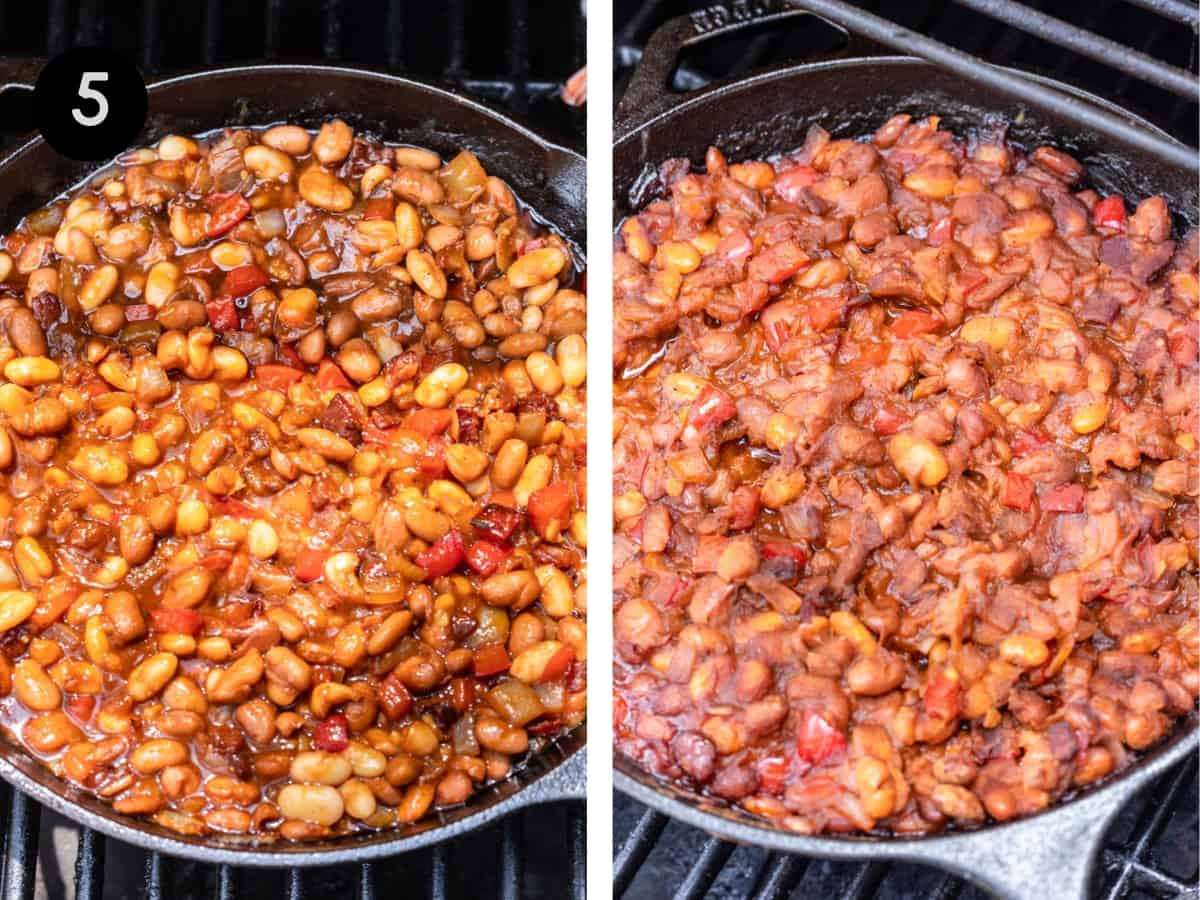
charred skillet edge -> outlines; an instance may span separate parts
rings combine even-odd
[[[466,805],[404,830],[384,831],[305,844],[280,843],[268,845],[233,841],[217,837],[200,838],[178,835],[150,822],[119,815],[102,801],[74,790],[9,740],[0,736],[0,778],[71,820],[106,835],[152,851],[203,862],[262,867],[330,865],[363,861],[424,848],[472,831],[515,811],[545,802],[584,800],[586,780],[586,725],[580,726],[532,759],[510,779],[475,795]],[[325,65],[273,64],[269,65],[223,67],[174,76],[148,84],[151,97],[172,88],[216,78],[260,78],[265,75],[328,76],[334,79],[363,79],[425,94],[491,119],[544,154],[547,180],[570,189],[559,197],[562,206],[584,210],[585,160],[577,153],[545,139],[523,125],[451,90],[383,73]],[[0,59],[0,92],[10,88],[30,89],[43,60]],[[43,149],[44,139],[32,134],[0,161],[0,174],[17,157]],[[582,230],[565,235],[582,259]],[[81,175],[104,165],[81,165]]]
[[[303,867],[357,863],[426,848],[474,831],[524,808],[551,802],[581,801],[585,798],[586,774],[585,726],[579,727],[553,749],[562,759],[556,763],[536,758],[529,767],[546,769],[534,775],[524,771],[495,787],[498,798],[474,812],[468,812],[487,793],[476,795],[462,810],[452,810],[448,815],[467,812],[446,822],[425,821],[407,831],[384,831],[311,843],[240,843],[179,835],[154,824],[120,815],[97,799],[79,793],[74,800],[66,792],[73,790],[47,771],[29,770],[7,758],[15,753],[28,757],[5,740],[0,761],[0,777],[37,801],[85,827],[146,850],[205,863],[217,863],[264,868]]]
[[[774,851],[840,860],[859,861],[897,860],[924,863],[952,871],[1010,900],[1033,900],[1046,896],[1047,884],[1055,885],[1055,897],[1064,900],[1087,900],[1090,881],[1106,830],[1124,805],[1169,768],[1196,754],[1200,739],[1195,712],[1167,743],[1149,752],[1141,761],[1103,784],[1031,816],[1005,823],[995,823],[974,831],[917,837],[887,836],[838,837],[797,835],[754,822],[747,816],[706,811],[700,799],[679,799],[686,795],[640,770],[626,758],[616,756],[614,782],[616,789],[666,815],[730,841],[767,848]]]

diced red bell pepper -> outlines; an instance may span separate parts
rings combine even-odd
[[[642,597],[659,609],[668,609],[677,606],[690,584],[688,580],[669,573],[658,572],[643,585]]]
[[[495,573],[499,567],[511,554],[511,550],[500,545],[487,540],[481,540],[473,542],[465,553],[468,566],[477,573],[486,577]]]
[[[220,331],[229,331],[238,329],[240,325],[240,319],[233,297],[228,295],[221,295],[205,303],[209,323],[213,329]]]
[[[385,428],[369,423],[363,427],[362,432],[363,442],[388,445],[392,440],[399,428],[395,427]]]
[[[945,321],[939,316],[922,310],[907,310],[891,323],[890,330],[897,338],[906,339],[936,331]]]
[[[810,166],[801,164],[778,174],[773,185],[776,195],[787,203],[800,204],[803,199],[803,190],[817,181],[820,175],[817,171]]]
[[[507,542],[522,522],[523,516],[519,511],[494,503],[489,503],[471,522],[472,526],[476,528],[481,534],[496,542]]]
[[[960,712],[962,687],[960,678],[955,670],[943,666],[930,671],[923,694],[923,698],[926,710],[933,718],[948,721],[956,717]]]
[[[728,542],[728,538],[718,535],[705,535],[700,537],[692,559],[692,572],[697,573],[711,573],[716,572],[718,562]]]
[[[465,548],[461,533],[453,527],[449,532],[416,557],[415,563],[425,571],[427,579],[445,576],[454,570],[465,561]]]
[[[564,645],[555,652],[547,662],[538,680],[539,683],[546,683],[556,681],[564,677],[575,659],[575,648],[570,645]]]
[[[433,437],[428,440],[424,451],[418,459],[418,465],[421,472],[430,481],[442,478],[446,475],[448,468],[445,457],[446,441],[441,437]]]
[[[1093,225],[1098,228],[1104,228],[1119,231],[1124,231],[1126,226],[1126,210],[1123,198],[1116,195],[1112,195],[1101,200],[1095,204],[1092,211]]]
[[[806,554],[803,548],[795,544],[781,541],[769,541],[763,543],[760,548],[761,559],[767,560],[784,557],[793,558],[798,571],[803,571],[807,560]]]
[[[224,550],[215,550],[201,557],[197,560],[197,564],[202,567],[214,572],[221,572],[229,569],[234,559],[234,555],[230,551]]]
[[[612,703],[613,728],[615,730],[625,723],[628,716],[628,704],[623,698],[614,692]]]
[[[155,318],[156,310],[148,304],[131,304],[124,308],[125,319],[130,322],[145,321]]]
[[[159,608],[151,611],[152,626],[155,631],[163,633],[197,635],[203,626],[203,616],[192,609],[176,608]]]
[[[245,296],[269,284],[270,279],[266,272],[256,265],[248,264],[232,269],[225,274],[220,287],[219,294],[231,296],[235,298]]]
[[[395,204],[394,195],[390,192],[382,196],[368,199],[364,205],[363,220],[387,220],[393,218]]]
[[[791,763],[786,757],[774,756],[760,759],[757,765],[760,789],[768,794],[777,795],[782,794],[789,778]]]
[[[262,516],[262,512],[254,506],[232,497],[216,497],[213,501],[214,507],[223,514],[240,518],[258,518]]]
[[[877,435],[888,436],[896,434],[912,420],[909,416],[886,402],[878,411],[872,424],[873,428]]]
[[[299,369],[303,369],[306,365],[295,349],[290,346],[278,346],[278,354],[295,368]]]
[[[1035,496],[1035,487],[1033,481],[1026,476],[1016,472],[1008,472],[1000,500],[1005,506],[1027,512],[1031,507]]]
[[[267,363],[255,366],[255,379],[260,387],[270,390],[286,391],[288,387],[302,379],[304,372],[291,366],[278,363]]]
[[[453,422],[454,416],[452,411],[445,409],[426,409],[422,408],[409,413],[403,421],[403,427],[428,437],[440,435],[447,431]]]
[[[347,748],[349,743],[349,725],[347,717],[340,713],[335,713],[328,716],[315,727],[313,734],[313,743],[318,749],[332,753],[339,753]]]
[[[730,395],[711,385],[706,385],[692,405],[687,424],[698,431],[717,426],[736,416],[736,406]]]
[[[1083,486],[1075,483],[1066,483],[1057,485],[1045,491],[1041,497],[1041,506],[1043,511],[1061,513],[1079,513],[1084,509],[1085,491]]]
[[[316,384],[319,389],[336,391],[352,389],[352,384],[338,365],[330,359],[324,358],[319,362],[316,378]]]
[[[86,723],[90,720],[96,705],[96,697],[92,695],[77,695],[66,698],[63,703],[68,712],[79,722]]]
[[[1041,432],[1028,429],[1021,429],[1014,434],[1010,444],[1013,453],[1018,456],[1024,456],[1036,452],[1049,442],[1049,437]]]
[[[749,257],[753,251],[753,243],[744,230],[737,230],[724,235],[717,244],[714,251],[715,255],[729,262],[737,263]]]
[[[528,733],[533,735],[542,736],[553,734],[559,731],[564,726],[561,720],[558,716],[550,715],[545,715],[532,722],[528,723],[525,728]]]
[[[811,766],[819,765],[837,754],[845,751],[847,744],[845,735],[828,722],[821,714],[809,708],[802,713],[797,731],[796,753],[800,759]]]
[[[498,643],[481,646],[474,650],[473,669],[475,677],[484,678],[507,671],[511,665],[511,659],[504,645]]]
[[[296,559],[295,568],[296,577],[303,582],[313,582],[322,576],[324,564],[330,554],[328,550],[306,547],[301,549]]]
[[[536,491],[529,498],[527,509],[532,527],[540,535],[547,538],[553,526],[564,527],[569,519],[573,502],[570,485],[566,482],[558,481]]]
[[[206,234],[208,238],[214,238],[225,234],[230,231],[250,214],[251,206],[244,196],[236,192],[210,194],[205,203],[211,214],[208,228]]]

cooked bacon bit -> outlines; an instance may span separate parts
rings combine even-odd
[[[1040,502],[1043,511],[1061,513],[1077,513],[1083,511],[1085,499],[1085,491],[1082,485],[1072,483],[1057,485],[1047,490],[1042,494]]]
[[[479,530],[482,534],[494,541],[501,543],[509,541],[512,535],[521,524],[524,518],[523,514],[515,509],[493,503],[487,505],[471,522],[472,526]]]
[[[1032,506],[1036,494],[1034,482],[1028,477],[1016,472],[1008,472],[1001,500],[1006,506],[1023,511],[1028,511]]]
[[[819,765],[844,752],[847,746],[846,736],[816,710],[809,709],[802,712],[796,734],[796,755],[810,767]]]
[[[313,743],[318,749],[332,753],[339,753],[345,750],[349,744],[349,723],[347,717],[339,712],[330,715],[318,724],[314,730],[313,737]]]
[[[1124,232],[1126,225],[1126,210],[1123,198],[1115,194],[1098,201],[1092,210],[1093,222],[1097,228],[1102,228]]]

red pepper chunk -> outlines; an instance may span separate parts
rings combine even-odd
[[[407,415],[403,422],[403,427],[423,435],[428,438],[443,434],[451,425],[454,415],[450,410],[442,409],[419,409]]]
[[[511,550],[487,540],[480,540],[471,544],[466,553],[466,560],[469,567],[477,573],[486,577],[495,573],[499,567],[511,554]]]
[[[747,271],[749,280],[765,282],[769,284],[779,284],[787,280],[809,265],[811,261],[798,241],[788,240],[776,243],[750,260]]]
[[[159,608],[151,611],[151,618],[153,629],[158,632],[163,633],[197,635],[203,626],[203,616],[191,609],[175,608]]]
[[[907,339],[935,331],[945,322],[941,317],[922,310],[908,310],[903,313],[891,324],[890,329],[895,336],[901,339]]]
[[[316,385],[321,390],[330,390],[335,391],[352,389],[352,384],[337,364],[326,357],[319,362],[316,378]]]
[[[271,390],[286,391],[288,387],[301,379],[304,373],[300,370],[291,366],[277,363],[259,364],[255,369],[255,379],[259,386]]]
[[[803,190],[815,183],[820,176],[818,172],[810,166],[801,164],[780,173],[776,177],[773,186],[776,195],[785,202],[795,204],[803,203]]]
[[[575,648],[569,645],[564,645],[556,651],[546,663],[538,680],[539,683],[546,683],[559,680],[564,677],[575,659]]]
[[[1098,228],[1104,228],[1124,232],[1126,224],[1126,210],[1123,198],[1113,195],[1098,201],[1092,211],[1093,225]]]
[[[692,572],[699,574],[716,572],[719,559],[724,551],[729,539],[719,535],[702,535],[699,540],[692,558]]]
[[[521,523],[523,517],[520,512],[495,503],[490,503],[471,522],[472,526],[489,539],[498,543],[507,542]]]
[[[313,733],[313,742],[318,749],[328,752],[337,753],[347,749],[349,741],[349,726],[347,717],[340,713],[335,713],[328,716],[317,725]]]
[[[872,424],[873,428],[877,435],[888,436],[896,434],[911,421],[911,417],[890,405],[885,403],[878,411]]]
[[[757,766],[760,789],[769,794],[778,795],[782,793],[786,785],[790,772],[790,762],[786,757],[775,756],[760,759]]]
[[[483,678],[504,672],[510,668],[511,660],[505,646],[497,643],[485,645],[475,649],[473,661],[473,672],[476,677]]]
[[[236,192],[211,194],[204,202],[211,214],[209,225],[205,235],[209,238],[214,238],[225,234],[230,231],[250,214],[251,206],[244,196]]]
[[[1031,479],[1019,473],[1009,471],[1001,496],[1001,501],[1005,506],[1023,511],[1027,511],[1031,508],[1035,494],[1035,486]]]
[[[711,385],[706,385],[692,405],[688,422],[689,426],[699,431],[722,424],[736,415],[736,406],[728,394]]]
[[[266,286],[270,283],[270,279],[266,272],[256,265],[250,264],[232,269],[225,274],[219,292],[222,296],[227,295],[235,298],[247,295],[258,289]]]
[[[534,492],[529,498],[527,509],[532,527],[540,535],[545,538],[553,538],[552,530],[554,526],[558,526],[559,533],[569,520],[573,500],[569,483],[560,481],[551,484]]]
[[[1079,513],[1084,509],[1085,493],[1082,485],[1070,483],[1053,486],[1042,494],[1041,501],[1041,506],[1044,512],[1067,513]]]
[[[322,576],[324,564],[330,554],[327,550],[305,547],[299,553],[296,560],[295,571],[297,578],[305,582],[313,582]]]
[[[828,722],[822,715],[813,709],[803,711],[797,731],[796,753],[801,760],[812,766],[819,765],[834,756],[845,751],[847,744],[845,735]]]
[[[453,529],[416,557],[415,563],[425,571],[426,577],[431,579],[447,575],[465,561],[465,548],[461,533],[457,529]]]
[[[232,296],[226,295],[221,295],[205,303],[209,323],[215,330],[222,331],[237,330],[240,326],[240,319]]]
[[[765,560],[785,557],[793,559],[798,571],[803,571],[807,558],[805,551],[798,545],[781,541],[770,541],[762,543],[760,550],[760,556]]]
[[[962,689],[959,675],[954,669],[944,666],[930,672],[923,693],[925,708],[929,715],[936,719],[949,721],[957,717],[961,708],[961,697]]]
[[[1019,456],[1024,456],[1037,451],[1044,445],[1049,442],[1049,437],[1040,432],[1026,429],[1021,429],[1014,434],[1010,444],[1013,453]]]
[[[940,246],[953,239],[954,231],[954,221],[949,215],[940,219],[931,226],[928,231],[928,242],[933,246]]]

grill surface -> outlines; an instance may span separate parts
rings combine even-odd
[[[527,0],[482,4],[456,0],[424,5],[398,0],[133,0],[48,0],[38,3],[0,2],[0,56],[51,56],[79,44],[101,44],[131,55],[147,77],[231,63],[320,61],[382,70],[461,88],[566,146],[583,149],[584,113],[558,100],[561,84],[583,63],[585,23],[575,4],[563,4],[552,17],[530,12],[538,7]],[[459,898],[584,898],[585,825],[582,803],[535,807],[428,852],[413,852],[374,863],[309,870],[261,870],[200,864],[149,853],[80,828],[5,786],[0,786],[3,844],[0,900],[133,900],[350,898],[372,900],[397,894],[432,900]],[[14,91],[0,101],[0,143],[10,143],[31,129],[27,92]]]
[[[939,870],[911,864],[831,862],[735,846],[672,820],[614,791],[614,896],[633,900],[698,900],[702,897],[777,900],[792,898],[908,900],[985,900],[987,893]],[[1194,147],[1198,139],[1196,104],[964,7],[969,0],[857,0],[855,5],[984,59],[1068,81],[1140,113]],[[1198,765],[1194,759],[1164,777],[1121,813],[1108,835],[1096,887],[1103,900],[1189,900],[1200,898],[1198,858]],[[1196,22],[1195,4],[1153,0],[1093,0],[1086,4],[1042,0],[1024,4],[1136,49],[1150,57],[1195,72],[1197,60],[1197,34],[1186,22]],[[714,80],[804,60],[841,47],[841,38],[831,29],[785,25],[747,30],[729,38],[705,41],[685,54],[673,77],[673,88],[682,91],[699,88]],[[618,101],[649,35],[668,18],[709,6],[694,0],[616,0],[614,12],[614,99]],[[971,0],[971,6],[987,6],[986,0]]]

